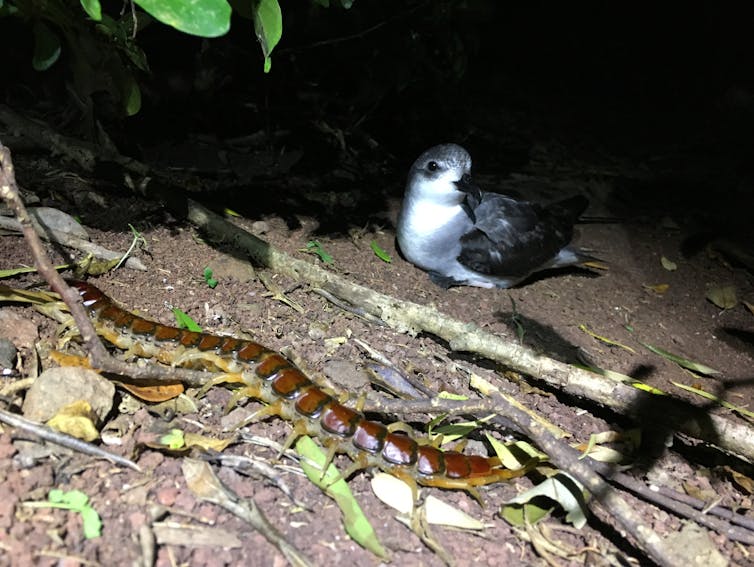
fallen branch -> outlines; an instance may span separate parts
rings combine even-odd
[[[45,227],[41,232],[37,226],[37,232],[46,240],[60,244],[66,247],[92,254],[95,258],[109,261],[122,258],[123,254],[108,249],[95,243],[49,227]],[[0,216],[0,229],[16,232],[23,232],[20,223],[16,220]],[[125,266],[132,269],[143,271],[147,270],[146,266],[138,258],[132,257],[128,257],[125,261]]]
[[[571,395],[586,399],[619,413],[642,421],[650,417],[653,425],[670,429],[718,447],[732,454],[754,463],[754,430],[745,424],[738,424],[723,416],[715,415],[680,401],[654,395],[544,356],[514,342],[506,342],[472,324],[452,319],[435,309],[385,295],[346,280],[309,262],[293,258],[193,201],[189,200],[188,220],[218,240],[231,243],[249,255],[256,262],[284,275],[322,289],[380,319],[396,330],[413,334],[425,332],[446,340],[452,350],[476,353],[543,382],[551,387]]]

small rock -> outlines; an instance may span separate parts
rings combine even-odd
[[[0,309],[0,337],[4,337],[12,342],[16,348],[30,350],[34,348],[34,344],[38,337],[38,330],[36,325],[30,319],[15,311],[10,309]]]
[[[249,262],[240,260],[232,256],[223,255],[209,263],[208,267],[212,270],[214,278],[221,282],[225,279],[232,279],[242,283],[247,283],[256,279],[256,274],[253,267]]]
[[[251,229],[252,233],[257,234],[263,235],[269,231],[269,224],[265,221],[256,221],[252,224]]]
[[[28,392],[23,405],[23,414],[29,419],[41,422],[46,422],[58,413],[60,409],[76,401],[83,400],[87,401],[100,421],[112,410],[115,388],[112,383],[92,370],[78,367],[62,367],[49,369],[41,374],[34,382]]]
[[[331,380],[345,391],[357,391],[369,386],[370,381],[367,373],[351,361],[340,359],[331,359],[324,364],[323,373]]]
[[[6,370],[15,368],[17,355],[17,350],[13,342],[6,338],[0,338],[0,372]]]
[[[48,207],[37,207],[29,209],[29,213],[38,230],[49,235],[57,233],[62,233],[70,235],[80,239],[89,240],[90,238],[86,230],[70,215],[57,209]]]

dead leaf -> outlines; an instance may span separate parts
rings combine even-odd
[[[237,548],[243,546],[240,538],[225,527],[221,528],[187,525],[174,522],[154,522],[152,526],[157,544],[164,545],[171,545],[191,547],[214,547]]]
[[[664,269],[668,271],[675,271],[677,268],[677,264],[670,260],[664,256],[662,256],[661,259],[661,263]]]
[[[461,529],[478,531],[484,529],[485,525],[480,521],[472,517],[461,510],[429,494],[424,503],[426,518],[428,523],[438,525],[442,525]]]
[[[49,351],[49,356],[51,360],[60,366],[71,367],[81,367],[91,369],[91,366],[87,357],[66,353],[56,350]]]
[[[184,433],[184,442],[186,447],[197,447],[206,450],[212,450],[220,452],[226,448],[234,441],[234,437],[226,439],[219,439],[192,433]]]
[[[738,302],[736,295],[736,290],[735,286],[730,285],[726,286],[713,287],[709,289],[706,294],[706,298],[719,308],[727,310],[736,306]]]
[[[181,382],[171,384],[167,383],[151,384],[138,384],[123,382],[115,382],[121,387],[139,399],[150,402],[161,402],[173,399],[177,397],[184,392],[185,388]]]
[[[94,423],[97,418],[90,404],[84,400],[78,400],[61,408],[56,415],[51,418],[47,423],[51,427],[59,431],[73,436],[88,442],[91,442],[99,438],[99,433]]]
[[[728,466],[724,466],[723,469],[730,474],[731,478],[734,482],[738,486],[749,495],[754,494],[754,480],[751,478],[743,474]]]
[[[670,286],[669,284],[657,284],[651,285],[647,284],[643,284],[643,287],[647,290],[655,293],[658,295],[662,295],[666,293]]]

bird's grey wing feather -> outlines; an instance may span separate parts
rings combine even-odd
[[[474,229],[461,238],[462,248],[458,261],[473,270],[485,274],[504,277],[525,276],[553,259],[572,239],[573,224],[586,205],[586,198],[576,197],[545,207],[532,203],[517,201],[497,194],[485,193],[473,210],[476,221]]]

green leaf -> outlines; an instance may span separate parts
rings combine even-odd
[[[141,105],[141,92],[138,84],[131,74],[125,78],[125,82],[123,96],[125,112],[127,116],[134,116],[140,111]]]
[[[485,434],[501,463],[506,469],[515,470],[528,466],[534,458],[541,462],[547,460],[547,455],[539,451],[530,444],[526,442],[522,441],[507,443],[503,443],[488,434]]]
[[[66,509],[79,513],[82,518],[82,523],[84,535],[86,539],[92,539],[101,536],[102,523],[98,514],[94,508],[89,505],[89,497],[84,493],[77,490],[73,490],[65,492],[59,489],[51,489],[48,495],[48,500],[52,507]]]
[[[73,510],[78,510],[88,504],[88,496],[84,493],[77,490],[73,490],[65,492],[59,489],[51,489],[48,495],[48,500],[52,503],[61,504]]]
[[[383,261],[387,263],[391,263],[392,259],[390,255],[379,246],[375,240],[372,240],[370,245],[375,255]]]
[[[186,446],[184,433],[181,429],[173,428],[166,434],[159,438],[159,443],[167,447],[171,450],[176,450],[184,448]]]
[[[205,281],[210,288],[213,289],[218,285],[218,281],[212,277],[213,273],[212,269],[208,267],[205,267],[203,274]]]
[[[301,251],[317,255],[323,263],[333,263],[334,259],[330,254],[326,252],[319,242],[315,240],[316,241],[309,241],[306,246],[306,248]]]
[[[41,21],[37,21],[34,25],[33,29],[34,43],[34,51],[32,59],[32,67],[37,71],[44,71],[50,68],[59,58],[61,51],[61,46],[59,37],[51,28]]]
[[[646,343],[640,342],[641,344],[652,352],[661,356],[689,370],[707,375],[719,374],[719,371],[700,363],[686,359],[655,346]]]
[[[201,332],[202,330],[200,326],[188,315],[179,308],[173,308],[172,310],[177,322],[178,327],[187,329],[194,332]]]
[[[586,503],[584,498],[583,489],[579,483],[568,474],[559,472],[533,488],[518,495],[505,504],[502,515],[506,518],[505,507],[512,505],[529,505],[533,499],[543,496],[558,503],[567,513],[565,518],[578,529],[584,526],[586,522]]]
[[[102,522],[97,512],[94,508],[87,506],[79,511],[82,517],[83,531],[86,539],[93,539],[101,536],[102,526]]]
[[[134,0],[137,4],[157,20],[182,32],[189,34],[208,38],[221,36],[227,33],[230,28],[231,7],[226,0]]]
[[[722,399],[715,395],[693,387],[676,382],[670,382],[674,385],[680,388],[715,402],[750,419],[754,419],[754,412],[750,411],[743,407],[735,405]]]
[[[547,507],[538,505],[534,502],[529,502],[522,505],[515,504],[511,505],[504,505],[501,509],[501,517],[514,527],[522,527],[535,524],[548,515],[554,506]]]
[[[99,0],[80,0],[82,7],[87,14],[92,20],[97,21],[101,21],[102,15],[101,6]]]
[[[264,72],[269,73],[271,66],[271,62],[270,55],[274,48],[282,37],[282,15],[280,7],[277,0],[257,0],[254,9],[254,27],[256,36],[261,46],[264,58]]]
[[[309,436],[301,436],[296,443],[296,452],[302,456],[301,465],[308,478],[336,502],[341,511],[345,528],[350,537],[360,545],[381,558],[386,559],[387,553],[380,543],[371,525],[358,504],[345,481],[341,476],[336,467],[330,464],[323,475],[322,468],[325,464],[326,456]]]
[[[736,287],[731,285],[725,286],[713,287],[707,290],[706,298],[719,308],[726,310],[734,308],[738,303],[736,291]]]

